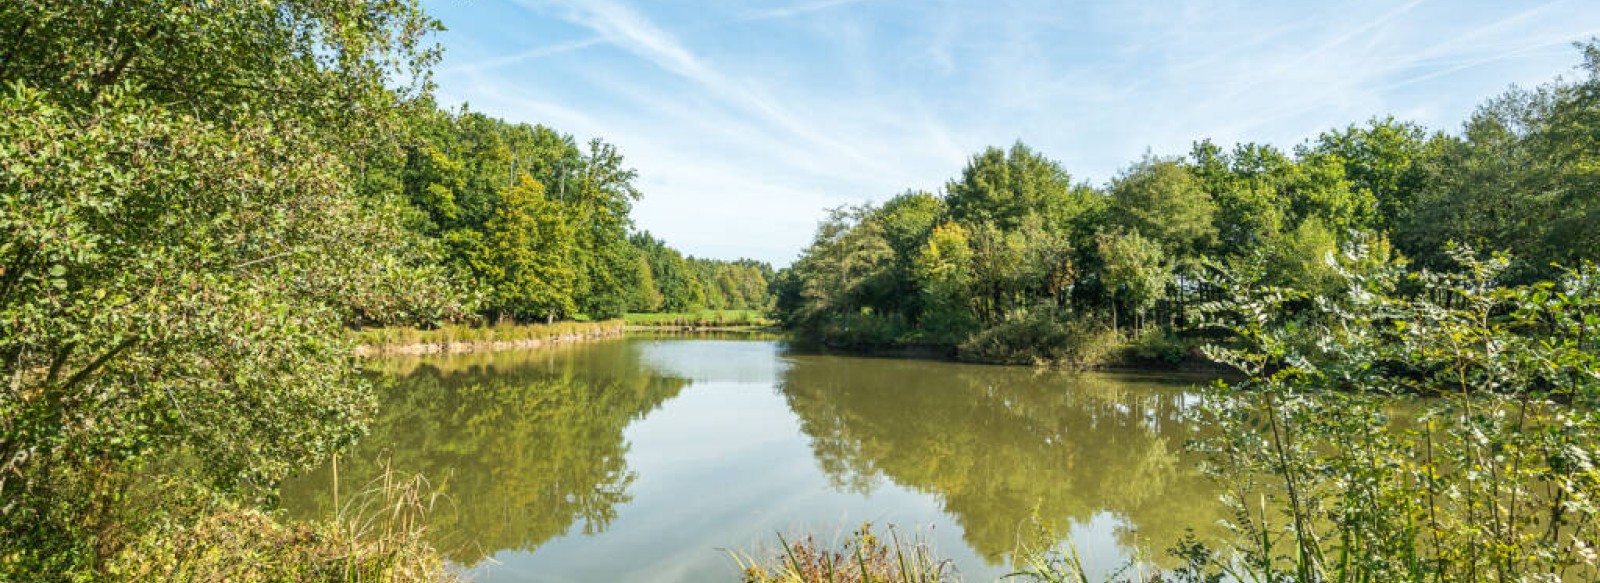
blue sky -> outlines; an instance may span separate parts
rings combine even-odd
[[[827,207],[882,200],[908,189],[936,190],[982,147],[1024,141],[1064,164],[1076,179],[1101,184],[1146,152],[1184,154],[1195,139],[1208,137],[1224,145],[1247,140],[1290,147],[1330,128],[1389,114],[1453,132],[1478,103],[1514,84],[1531,87],[1575,71],[1580,56],[1571,44],[1600,34],[1600,0],[1213,2],[1174,0],[1103,1],[785,0],[425,0],[425,7],[450,29],[439,38],[447,51],[436,75],[439,99],[512,120],[548,125],[584,140],[597,136],[615,144],[640,173],[636,223],[689,254],[722,258],[748,256],[785,266],[804,248]]]

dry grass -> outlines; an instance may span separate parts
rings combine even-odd
[[[864,525],[836,549],[818,544],[812,536],[792,543],[779,538],[783,546],[783,554],[772,558],[770,563],[758,560],[746,553],[733,553],[740,569],[742,583],[948,583],[956,581],[951,564],[946,560],[937,559],[926,544],[916,540],[902,541],[894,530],[890,529],[890,540],[885,542],[873,534],[870,523]]]
[[[656,327],[768,327],[777,325],[775,321],[766,317],[758,310],[706,310],[697,312],[669,313],[630,313],[623,316],[629,326]]]
[[[431,583],[460,581],[439,553],[426,540],[428,516],[436,499],[424,478],[397,479],[389,470],[366,490],[349,500],[332,520],[312,523],[284,523],[256,509],[234,508],[218,510],[185,527],[158,530],[137,539],[114,558],[107,569],[108,581],[147,581],[256,583],[279,582],[375,583]]]
[[[366,328],[353,332],[358,344],[369,347],[394,347],[433,344],[464,344],[506,342],[539,341],[574,336],[597,336],[621,334],[625,324],[621,319],[601,322],[583,322],[567,321],[550,324],[502,324],[487,326],[447,325],[436,329],[427,330],[405,327],[383,328]]]

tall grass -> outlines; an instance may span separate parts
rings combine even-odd
[[[427,518],[437,500],[423,477],[399,478],[390,470],[345,504],[328,522],[285,523],[255,508],[221,507],[190,524],[153,530],[131,543],[109,563],[104,581],[147,581],[261,583],[290,581],[324,583],[448,583],[461,580],[427,539]]]
[[[928,545],[918,540],[902,540],[894,529],[889,529],[890,540],[884,541],[874,534],[870,523],[864,525],[836,548],[825,547],[810,536],[792,543],[779,536],[783,551],[769,561],[763,561],[745,553],[734,552],[733,556],[740,570],[742,583],[947,583],[957,581],[950,561],[935,558]]]
[[[628,326],[657,327],[768,327],[777,325],[775,321],[766,317],[758,310],[705,310],[696,312],[664,313],[631,313],[623,315]]]
[[[358,343],[370,347],[391,347],[430,344],[458,344],[529,341],[576,336],[599,336],[620,334],[625,324],[623,320],[610,320],[601,322],[580,322],[566,321],[549,324],[500,324],[485,326],[459,325],[447,325],[436,329],[426,330],[408,327],[366,328],[353,332]]]

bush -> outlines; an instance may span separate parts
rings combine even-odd
[[[283,523],[256,509],[223,504],[190,523],[154,528],[133,540],[109,561],[103,579],[109,581],[142,581],[262,583],[275,582],[323,582],[446,583],[457,579],[440,555],[426,540],[426,520],[433,507],[428,485],[420,476],[401,481],[387,471],[328,521],[305,523]]]
[[[1130,360],[1135,360],[1173,365],[1179,364],[1187,358],[1190,350],[1188,344],[1171,332],[1154,326],[1138,331],[1126,348]]]
[[[903,317],[896,313],[887,316],[870,313],[852,313],[839,316],[824,326],[820,333],[826,343],[833,346],[856,349],[888,347],[898,345],[907,334],[909,329]]]
[[[1600,544],[1600,410],[1600,337],[1600,271],[1590,265],[1567,273],[1561,282],[1506,288],[1497,281],[1509,258],[1478,259],[1465,249],[1455,255],[1464,268],[1458,273],[1411,273],[1393,263],[1360,265],[1366,253],[1354,247],[1338,268],[1342,293],[1312,296],[1316,312],[1301,329],[1280,325],[1284,303],[1302,301],[1307,294],[1263,285],[1253,277],[1228,277],[1218,282],[1233,298],[1207,308],[1211,322],[1231,330],[1238,342],[1232,347],[1208,347],[1207,354],[1247,376],[1231,386],[1219,384],[1204,395],[1199,422],[1215,431],[1197,446],[1209,456],[1209,471],[1226,489],[1239,542],[1205,560],[1211,575],[1259,581],[1573,581],[1600,578],[1595,550]],[[1401,289],[1428,290],[1412,296]]]
[[[960,357],[966,360],[994,363],[1046,365],[1082,369],[1102,367],[1117,362],[1123,347],[1123,337],[1112,329],[1086,319],[1059,320],[1053,311],[1039,310],[981,331],[958,347]]]

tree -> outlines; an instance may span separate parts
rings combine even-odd
[[[973,226],[969,233],[972,261],[972,290],[980,319],[991,324],[1003,320],[1013,309],[1020,307],[1018,299],[1024,267],[1026,243],[1019,232],[1007,232],[990,223],[981,223]]]
[[[0,305],[0,410],[0,580],[95,579],[94,568],[122,542],[104,534],[145,525],[120,523],[121,488],[138,480],[239,501],[265,493],[288,472],[319,462],[360,434],[372,402],[370,387],[354,368],[340,326],[345,322],[393,316],[410,284],[389,279],[410,264],[384,201],[361,199],[352,167],[374,151],[391,148],[400,120],[426,88],[433,54],[423,37],[437,26],[411,2],[115,2],[21,0],[0,4],[0,30],[7,30],[0,83]],[[169,499],[152,503],[149,523],[189,518]],[[194,463],[145,466],[146,459],[182,457]],[[393,297],[329,297],[344,294],[397,294]]]
[[[637,253],[636,258],[636,267],[638,284],[633,291],[633,295],[629,304],[629,310],[637,312],[654,312],[661,308],[664,298],[658,287],[648,258],[642,253]]]
[[[577,253],[580,260],[575,296],[580,310],[592,317],[607,318],[619,316],[623,312],[629,292],[640,284],[635,278],[633,250],[627,241],[627,233],[633,222],[629,218],[632,202],[641,196],[633,184],[638,172],[625,166],[621,155],[614,146],[596,139],[590,141],[588,151],[582,159],[581,175],[575,176],[570,202],[565,194],[561,200],[570,211],[576,228]]]
[[[1417,198],[1423,190],[1426,177],[1423,166],[1429,156],[1427,132],[1419,125],[1387,118],[1369,120],[1364,126],[1352,125],[1342,129],[1322,133],[1308,151],[1335,159],[1341,164],[1354,189],[1365,192],[1377,203],[1376,227],[1385,231],[1391,231],[1413,220]]]
[[[1081,193],[1072,186],[1069,175],[1060,165],[1019,142],[1007,151],[992,147],[973,157],[958,178],[948,183],[946,201],[951,217],[970,224],[993,222],[1000,228],[1009,230],[1020,225],[1023,217],[1031,213],[1065,221],[1076,215],[1083,205]]]
[[[920,325],[925,336],[936,342],[958,343],[966,338],[976,326],[977,320],[970,303],[972,281],[972,253],[966,231],[958,224],[950,222],[934,228],[916,262],[914,268],[924,299],[924,307],[920,320]]]
[[[575,245],[573,231],[560,203],[547,199],[542,185],[525,174],[516,185],[502,190],[495,212],[486,225],[481,244],[473,253],[473,268],[490,290],[486,309],[491,313],[520,320],[539,318],[549,320],[574,313],[576,309],[572,292],[577,273],[573,260]]]
[[[1144,238],[1136,231],[1113,231],[1101,233],[1097,238],[1097,248],[1103,264],[1102,279],[1111,297],[1113,330],[1118,327],[1118,304],[1126,303],[1132,306],[1139,319],[1137,326],[1143,328],[1144,313],[1164,296],[1171,274],[1166,265],[1160,246],[1154,241]]]
[[[1459,139],[1438,139],[1436,160],[1427,167],[1429,187],[1420,194],[1414,220],[1396,234],[1398,245],[1425,265],[1436,268],[1449,265],[1450,241],[1510,251],[1519,259],[1505,275],[1520,282],[1552,277],[1554,264],[1572,265],[1600,257],[1600,179],[1594,169],[1600,162],[1595,134],[1600,118],[1600,44],[1585,45],[1584,79],[1573,82],[1558,81],[1533,90],[1515,89],[1486,103],[1473,114]]]
[[[1217,207],[1213,215],[1218,239],[1217,251],[1224,255],[1242,255],[1257,247],[1281,230],[1287,219],[1285,215],[1286,204],[1270,180],[1271,170],[1288,162],[1276,149],[1249,144],[1240,145],[1230,154],[1209,141],[1196,143],[1191,153],[1191,169],[1201,180],[1203,187],[1211,196]]]
[[[1155,158],[1148,155],[1113,181],[1111,192],[1111,213],[1117,223],[1158,242],[1167,256],[1177,258],[1196,258],[1212,245],[1217,230],[1213,223],[1216,210],[1210,196],[1193,176],[1175,160]]]

